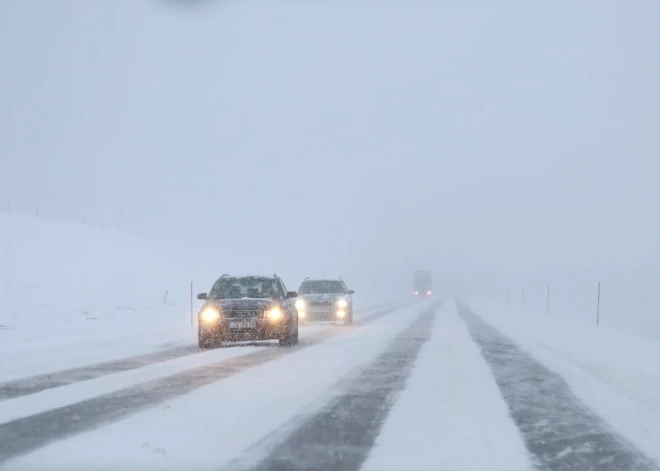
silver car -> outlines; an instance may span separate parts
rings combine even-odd
[[[307,278],[303,281],[297,293],[298,295],[295,304],[298,314],[299,322],[314,321],[343,321],[343,323],[348,325],[353,324],[353,302],[352,298],[353,290],[349,290],[342,279],[327,279],[315,280]]]

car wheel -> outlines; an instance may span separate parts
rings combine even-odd
[[[344,325],[353,325],[353,314],[352,309],[348,314],[344,322]]]
[[[209,349],[217,347],[219,344],[219,342],[212,338],[210,335],[206,334],[206,335],[201,332],[199,332],[198,339],[199,348],[202,349]]]
[[[285,332],[279,340],[279,345],[282,346],[290,346],[296,344],[298,339],[298,329],[296,325],[296,329],[295,334],[290,333],[290,329],[286,329]]]

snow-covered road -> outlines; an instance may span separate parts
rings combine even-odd
[[[312,325],[301,328],[301,346],[289,349],[265,342],[201,352],[187,345],[154,353],[2,382],[0,377],[0,470],[105,470],[126,469],[173,470],[184,469],[207,470],[475,470],[658,470],[657,463],[589,407],[590,403],[578,399],[562,376],[544,365],[462,303],[432,299],[391,303],[356,314],[356,326]]]

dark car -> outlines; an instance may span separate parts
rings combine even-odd
[[[263,276],[236,276],[224,275],[215,282],[209,293],[198,294],[197,298],[206,301],[198,315],[198,338],[200,348],[211,348],[218,345],[223,341],[234,341],[279,339],[279,345],[286,346],[298,344],[298,314],[294,304],[295,292],[288,292],[282,280],[275,275],[271,277]]]
[[[295,304],[299,315],[302,321],[333,321],[340,320],[349,325],[353,323],[353,302],[352,298],[353,290],[349,290],[343,280],[339,279],[325,279],[317,280],[305,279],[302,283],[298,292],[299,296]]]

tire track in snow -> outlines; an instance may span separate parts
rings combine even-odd
[[[42,374],[31,377],[0,383],[0,401],[13,399],[47,390],[101,377],[106,375],[138,369],[154,364],[201,353],[197,345],[189,345],[171,349],[115,360],[49,373]],[[359,322],[360,324],[370,322],[382,316],[380,312],[363,317]],[[389,303],[385,305],[379,305],[379,307],[402,308],[409,306],[411,301],[403,303]],[[372,310],[372,307],[365,310]]]
[[[22,454],[35,450],[50,443],[118,420],[155,406],[160,403],[183,395],[201,387],[218,381],[320,343],[330,338],[353,329],[339,327],[335,329],[323,330],[309,339],[301,339],[299,347],[289,348],[273,347],[197,368],[144,383],[56,409],[8,422],[0,425],[0,463]],[[364,319],[362,323],[370,323],[401,309],[401,305],[397,305],[371,315]]]
[[[0,383],[0,401],[16,398],[50,389],[69,385],[77,382],[94,379],[105,375],[137,369],[153,364],[183,357],[199,353],[200,351],[197,345],[190,345],[167,350],[120,359],[56,372],[43,374],[31,377]]]
[[[511,415],[521,434],[537,468],[541,470],[564,471],[656,471],[660,470],[657,464],[624,438],[615,432],[597,415],[572,394],[568,385],[560,375],[550,370],[520,348],[512,341],[473,313],[464,305],[457,303],[457,307],[473,338],[480,347],[483,355],[490,366],[502,395],[509,407]]]
[[[305,420],[281,443],[274,445],[270,453],[251,471],[340,470],[349,471],[358,470],[366,459],[395,400],[396,395],[405,388],[405,382],[422,347],[430,338],[432,325],[441,300],[423,313],[392,342],[385,352],[342,388],[345,392],[331,401],[326,407]],[[229,469],[240,464],[240,460],[230,464]]]

